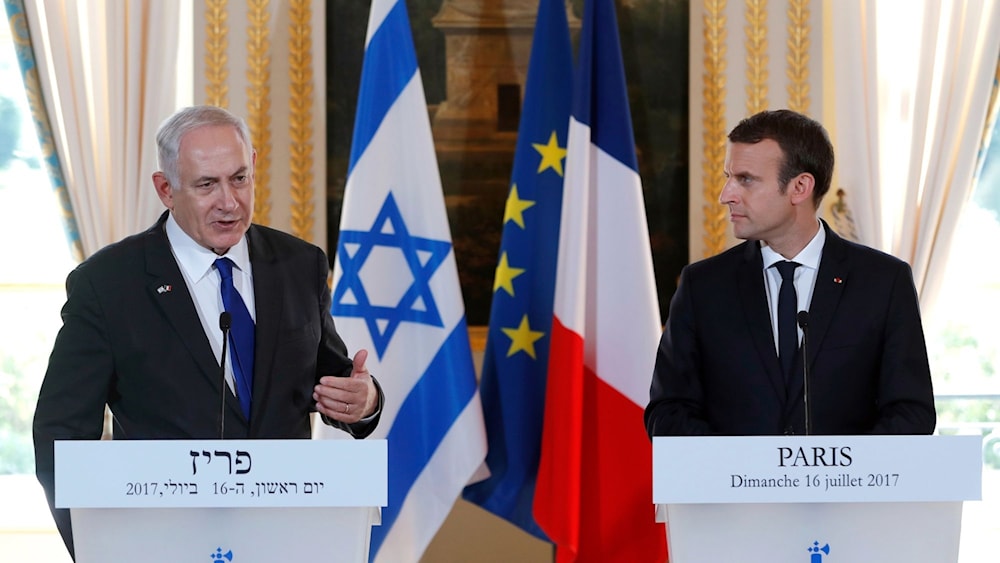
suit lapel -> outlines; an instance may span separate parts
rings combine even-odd
[[[743,261],[737,273],[738,290],[749,332],[767,376],[779,397],[784,399],[786,395],[786,388],[776,352],[766,294],[764,286],[763,265],[759,245],[756,241],[745,242]]]
[[[254,436],[262,418],[253,414],[263,412],[275,368],[273,364],[277,343],[283,306],[281,283],[281,273],[278,267],[276,255],[260,228],[253,224],[248,232],[249,251],[252,267],[256,315],[255,324],[256,344],[254,368],[253,397],[254,402],[252,407],[250,436]]]
[[[209,378],[213,387],[221,392],[218,373],[220,367],[209,342],[195,308],[193,299],[185,282],[183,276],[171,251],[164,227],[167,216],[166,211],[148,232],[145,246],[146,268],[148,279],[147,288],[153,301],[172,327],[199,367],[203,375]]]
[[[809,308],[809,326],[808,361],[811,371],[814,367],[817,354],[830,327],[841,298],[850,273],[847,243],[837,235],[823,221],[823,226],[826,230],[826,238]],[[796,377],[789,392],[791,397],[801,398],[803,391],[803,383],[801,377]],[[801,362],[801,355],[796,361]]]

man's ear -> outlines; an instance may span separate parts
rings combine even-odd
[[[155,191],[163,204],[169,209],[173,209],[172,189],[168,180],[163,172],[157,171],[152,176]]]
[[[788,190],[791,200],[794,205],[799,205],[805,202],[811,202],[813,197],[813,191],[815,187],[815,179],[811,173],[803,172],[790,181]]]

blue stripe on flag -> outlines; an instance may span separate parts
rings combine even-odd
[[[638,173],[638,169],[624,71],[614,2],[603,2],[587,1],[585,5],[583,27],[584,33],[581,37],[573,105],[573,116],[578,122],[590,125],[592,142],[604,151]],[[597,33],[597,27],[603,27],[604,33]],[[598,76],[606,78],[599,80],[591,79]],[[594,22],[602,22],[600,26]]]
[[[405,0],[399,0],[389,12],[370,40],[364,56],[350,157],[348,175],[352,172],[357,161],[364,152],[392,105],[417,71],[417,61],[409,26]]]
[[[388,435],[388,463],[390,468],[388,488],[388,506],[382,511],[382,524],[372,528],[370,557],[373,561],[386,536],[391,529],[410,490],[448,431],[475,394],[475,378],[458,378],[455,374],[475,372],[469,355],[470,345],[467,326],[464,316],[444,343],[416,385],[406,397]]]
[[[572,53],[564,0],[541,0],[538,9],[513,169],[509,205],[526,206],[520,214],[522,224],[508,219],[503,226],[499,262],[522,272],[515,274],[497,272],[497,277],[510,288],[496,287],[493,296],[480,391],[489,445],[486,461],[492,475],[487,480],[465,487],[464,497],[543,540],[549,540],[534,519],[533,507],[540,454],[562,201],[565,156],[572,82]],[[534,354],[515,345],[508,333],[524,325],[538,337],[531,345]]]
[[[429,118],[404,0],[372,0],[369,42],[362,71],[350,167],[341,218],[341,246],[336,256],[332,310],[335,320],[362,317],[367,325],[350,324],[352,330],[343,337],[349,348],[375,347],[368,360],[371,371],[380,376],[387,403],[377,435],[388,438],[388,506],[382,510],[382,524],[372,529],[369,559],[381,563],[417,563],[448,514],[446,510],[482,463],[486,453],[485,436],[468,333]]]

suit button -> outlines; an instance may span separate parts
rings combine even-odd
[[[784,429],[784,434],[787,435],[795,435],[795,433],[794,428],[790,425]]]

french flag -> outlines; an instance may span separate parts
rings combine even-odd
[[[535,519],[556,546],[556,562],[644,563],[666,561],[665,526],[656,523],[652,496],[651,445],[642,421],[661,328],[641,182],[639,177],[613,0],[588,0],[585,4],[568,137],[567,166],[563,196],[542,448],[534,506]]]

